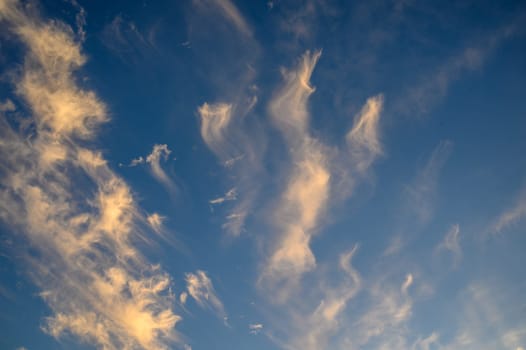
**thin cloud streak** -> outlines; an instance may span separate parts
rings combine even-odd
[[[173,194],[177,194],[177,187],[170,177],[169,177],[161,166],[161,159],[166,161],[168,158],[171,152],[166,144],[156,144],[153,148],[151,154],[148,155],[145,160],[146,163],[150,164],[150,169],[153,176]]]
[[[132,243],[137,238],[142,238],[137,223],[144,220],[139,213],[129,188],[108,166],[101,153],[85,146],[96,134],[97,128],[108,119],[105,105],[93,92],[76,85],[74,73],[87,61],[73,37],[73,31],[62,22],[45,21],[33,12],[27,14],[16,0],[0,1],[0,18],[26,47],[24,62],[20,75],[15,77],[14,84],[18,95],[29,106],[34,130],[15,130],[5,116],[1,116],[1,191],[0,212],[3,220],[24,234],[36,254],[26,255],[28,274],[41,291],[40,295],[52,313],[44,322],[43,329],[57,339],[68,333],[89,344],[106,349],[165,349],[180,338],[174,327],[181,318],[173,313],[170,289],[171,279],[159,266],[148,263],[141,253]]]
[[[460,77],[464,72],[477,70],[482,66],[488,58],[503,42],[516,35],[521,31],[526,15],[520,12],[513,20],[487,34],[480,40],[470,44],[437,68],[435,72],[431,72],[425,75],[420,84],[410,88],[395,107],[395,109],[404,113],[412,114],[418,117],[426,114],[446,95],[450,85]]]
[[[420,171],[412,184],[407,188],[407,192],[411,207],[419,222],[423,224],[428,222],[432,217],[434,209],[434,201],[436,194],[438,184],[438,180],[441,170],[447,161],[453,149],[453,143],[447,139],[439,143],[433,151],[424,168]]]
[[[226,320],[226,313],[223,304],[216,293],[211,280],[205,272],[201,270],[198,270],[194,273],[187,273],[185,278],[187,291],[188,295],[192,297],[200,307],[209,309],[216,313],[217,316]],[[184,300],[187,300],[185,295]],[[183,301],[182,297],[180,301]]]
[[[316,260],[310,248],[310,240],[318,223],[319,217],[329,197],[329,180],[331,175],[328,165],[328,159],[324,145],[308,134],[309,115],[307,107],[308,98],[315,91],[308,82],[322,51],[311,53],[307,51],[302,57],[297,67],[291,71],[283,71],[285,83],[275,94],[269,105],[270,114],[275,125],[282,133],[291,150],[292,168],[286,187],[275,212],[275,225],[281,232],[273,252],[267,262],[260,280],[260,284],[275,290],[275,302],[284,302],[298,285],[303,274],[316,266]]]
[[[526,217],[526,188],[521,191],[518,197],[515,204],[502,212],[494,221],[491,231],[496,234],[501,233],[513,227]]]
[[[457,264],[460,260],[462,256],[462,250],[460,244],[460,227],[458,224],[454,224],[449,230],[446,234],[443,241],[438,245],[437,249],[438,251],[445,250],[449,251],[453,255],[454,263]]]
[[[224,19],[225,19],[229,22],[236,28],[238,32],[247,37],[252,38],[252,31],[250,27],[240,12],[234,4],[229,0],[194,0],[194,3],[202,6],[213,7],[217,9]]]
[[[299,316],[295,322],[301,325],[299,334],[295,335],[290,342],[293,349],[317,350],[329,347],[330,336],[338,332],[344,324],[342,316],[350,300],[355,297],[362,287],[362,279],[360,275],[350,263],[359,246],[355,245],[352,249],[340,255],[339,264],[340,271],[343,271],[342,282],[339,286],[333,287],[326,286],[323,291],[323,298],[314,311],[306,317]]]

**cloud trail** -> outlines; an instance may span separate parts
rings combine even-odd
[[[153,175],[158,181],[162,184],[173,194],[177,193],[177,188],[175,184],[166,173],[160,165],[161,159],[166,160],[171,152],[166,144],[156,144],[153,148],[151,153],[147,156],[145,161],[150,164],[150,168]]]
[[[460,227],[458,224],[454,224],[449,230],[446,234],[443,241],[438,245],[437,250],[445,250],[450,251],[453,255],[454,263],[457,264],[460,260],[462,256],[462,251],[459,240],[460,240]]]
[[[26,12],[23,6],[15,0],[1,0],[0,5],[0,18],[26,48],[22,69],[13,82],[18,96],[30,109],[29,119],[33,127],[16,129],[6,116],[0,116],[0,151],[1,167],[0,208],[1,218],[18,231],[24,234],[34,253],[26,255],[28,274],[41,291],[40,295],[50,308],[51,313],[42,329],[57,339],[68,332],[83,341],[105,349],[166,349],[180,338],[174,328],[180,317],[172,311],[171,279],[160,267],[149,263],[133,243],[140,234],[137,223],[143,221],[128,186],[108,166],[101,153],[88,147],[98,127],[108,119],[105,105],[94,93],[77,85],[75,73],[86,61],[79,44],[74,39],[72,29],[62,22],[42,20],[34,11]]]
[[[526,188],[521,191],[518,197],[515,204],[509,208],[503,211],[496,219],[491,230],[494,233],[500,233],[514,226],[522,220],[526,215]]]
[[[188,295],[192,297],[197,303],[201,307],[210,309],[215,312],[217,316],[226,319],[226,313],[223,304],[216,293],[211,280],[205,272],[201,270],[198,270],[194,273],[186,273],[186,280]],[[186,297],[184,297],[185,301]]]
[[[313,269],[316,265],[316,260],[310,248],[310,241],[329,196],[329,180],[331,175],[328,164],[328,159],[324,145],[308,134],[309,116],[307,105],[308,99],[315,89],[309,85],[310,78],[322,51],[311,53],[307,51],[302,57],[297,67],[293,70],[284,72],[285,83],[275,94],[269,105],[269,109],[273,122],[283,135],[291,150],[292,168],[286,187],[275,212],[275,224],[281,232],[276,245],[264,269],[259,283],[272,286],[280,286],[276,291],[276,302],[283,302],[288,298],[291,290],[298,286],[302,274]]]
[[[216,8],[223,17],[225,19],[229,22],[243,35],[250,38],[252,37],[252,31],[250,27],[240,12],[234,4],[229,0],[194,0],[196,4],[203,6],[212,7]]]

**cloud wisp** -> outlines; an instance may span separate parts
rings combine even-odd
[[[227,315],[223,304],[216,293],[211,280],[205,272],[201,270],[198,270],[194,273],[186,273],[186,281],[187,295],[193,298],[200,307],[210,309],[219,317],[226,321]],[[187,297],[185,293],[184,300],[185,302]],[[181,302],[183,299],[181,296]]]
[[[309,131],[310,115],[308,108],[308,99],[315,90],[310,84],[310,78],[321,55],[321,51],[311,52],[307,51],[301,58],[295,69],[289,71],[283,70],[284,83],[275,93],[269,105],[269,110],[274,124],[282,134],[289,149],[292,164],[287,184],[277,206],[274,216],[274,224],[280,232],[277,241],[260,279],[260,284],[280,286],[276,293],[276,302],[284,302],[298,285],[303,274],[314,269],[316,265],[316,259],[310,247],[310,242],[318,227],[322,216],[330,202],[331,191],[334,174],[333,151],[319,140],[311,136]],[[356,117],[352,128],[346,136],[349,151],[341,153],[340,158],[344,159],[345,169],[339,169],[339,175],[344,174],[338,181],[352,184],[364,177],[372,163],[382,153],[379,138],[378,123],[384,97],[380,95],[369,99],[361,111]]]
[[[288,298],[291,290],[298,286],[302,274],[313,269],[316,265],[316,260],[310,248],[310,241],[329,196],[329,185],[330,173],[325,146],[310,136],[308,131],[309,117],[307,102],[309,97],[314,91],[309,82],[311,75],[322,51],[305,52],[295,70],[284,71],[284,84],[275,94],[269,106],[269,110],[274,123],[283,135],[288,146],[291,150],[292,168],[287,184],[275,212],[275,224],[280,233],[276,246],[264,268],[260,281],[261,284],[282,287],[276,290],[276,302],[283,302]]]
[[[96,94],[77,85],[75,73],[86,61],[72,30],[63,22],[43,20],[35,11],[25,12],[23,5],[14,0],[0,1],[0,18],[25,47],[24,63],[20,72],[13,81],[17,96],[29,106],[30,113],[27,117],[31,128],[16,128],[6,116],[2,115],[0,119],[1,198],[0,203],[1,218],[16,230],[24,233],[33,253],[26,256],[28,274],[41,291],[40,295],[49,307],[51,314],[44,322],[43,329],[57,339],[69,333],[83,341],[105,349],[166,349],[180,338],[173,327],[181,318],[172,311],[171,279],[160,267],[149,263],[134,244],[141,235],[138,223],[144,220],[141,216],[127,184],[111,170],[100,152],[88,147],[99,126],[108,119],[105,105]]]
[[[252,109],[254,105],[231,104],[219,102],[212,104],[205,103],[198,108],[198,114],[200,118],[201,126],[200,130],[202,138],[208,148],[217,158],[226,171],[233,171],[235,175],[235,185],[224,196],[208,202],[213,205],[239,199],[236,205],[229,209],[223,228],[230,236],[237,237],[244,231],[244,224],[259,186],[254,180],[257,175],[261,175],[260,162],[262,148],[258,141],[259,135],[253,137],[252,133],[247,126],[244,118]]]
[[[526,217],[526,188],[524,188],[519,195],[514,205],[510,207],[505,210],[494,220],[494,224],[492,225],[491,232],[498,234],[503,232],[513,227]]]
[[[462,250],[460,244],[460,227],[458,224],[454,224],[448,231],[445,236],[443,241],[437,246],[437,251],[443,251],[445,250],[450,252],[453,256],[453,260],[455,265],[459,262],[462,257]]]
[[[234,26],[239,33],[251,39],[252,35],[252,30],[248,24],[245,19],[237,8],[230,0],[194,0],[195,4],[202,6],[216,9],[221,16],[228,22]]]
[[[151,153],[146,157],[145,162],[149,164],[153,176],[173,194],[177,194],[177,187],[171,178],[169,177],[161,166],[161,160],[167,160],[171,152],[171,151],[166,144],[156,144],[153,148]]]

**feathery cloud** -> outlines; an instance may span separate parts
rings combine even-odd
[[[480,68],[491,54],[505,41],[519,32],[524,20],[524,13],[519,13],[516,17],[509,21],[501,27],[497,28],[483,36],[483,38],[462,49],[441,65],[433,72],[428,72],[422,79],[420,83],[408,90],[405,97],[401,99],[396,107],[400,111],[413,114],[417,116],[425,115],[446,95],[450,85],[460,77],[465,71],[472,71]]]
[[[351,250],[340,255],[339,264],[339,268],[343,272],[342,281],[340,285],[333,287],[325,286],[323,290],[323,298],[314,311],[306,317],[302,316],[297,317],[296,323],[301,324],[299,334],[295,335],[291,341],[292,348],[296,349],[315,350],[324,348],[328,348],[330,336],[338,332],[345,323],[342,317],[348,303],[360,290],[362,286],[361,276],[352,265],[351,261],[359,246],[355,245]]]
[[[308,132],[309,116],[307,105],[309,96],[315,91],[309,84],[310,77],[321,54],[321,50],[311,54],[308,50],[302,57],[296,69],[289,71],[282,71],[285,81],[283,86],[275,93],[269,107],[273,122],[282,133],[291,151],[293,166],[284,192],[277,207],[275,215],[275,223],[281,232],[276,248],[267,262],[260,280],[260,284],[268,284],[282,287],[276,290],[276,302],[283,302],[288,298],[290,293],[298,284],[302,274],[313,269],[316,265],[316,260],[310,248],[310,241],[329,196],[329,180],[331,175],[328,164],[328,159],[324,145],[310,136]]]
[[[145,161],[150,164],[150,168],[153,175],[158,181],[162,184],[174,195],[177,191],[177,187],[170,177],[166,173],[160,165],[161,159],[167,160],[171,152],[166,144],[156,144],[153,148],[151,153],[147,156]]]
[[[229,0],[194,0],[194,3],[201,6],[211,7],[217,9],[222,16],[236,28],[238,32],[247,37],[252,37],[252,31],[250,27],[240,12],[234,4]]]
[[[205,103],[197,109],[201,120],[201,137],[208,147],[216,156],[227,170],[231,170],[236,163],[236,184],[225,196],[210,201],[211,204],[219,204],[227,200],[241,199],[237,205],[229,213],[223,228],[230,236],[238,236],[242,233],[245,221],[254,198],[260,185],[254,182],[255,175],[260,173],[260,155],[263,149],[258,143],[258,136],[251,137],[251,132],[246,129],[241,120],[242,115],[237,106],[225,103],[219,103],[211,104]],[[243,113],[248,113],[248,109]]]
[[[453,255],[455,265],[461,259],[462,255],[462,251],[459,240],[460,238],[460,228],[458,224],[454,224],[449,230],[446,234],[443,241],[437,247],[438,250],[446,250],[450,251]]]
[[[526,215],[526,189],[523,189],[519,195],[517,199],[515,204],[501,213],[495,220],[491,231],[494,233],[500,233],[506,230],[520,222]]]
[[[238,199],[237,198],[237,192],[235,187],[226,192],[224,196],[213,199],[208,202],[213,205],[216,204],[220,204],[226,201],[230,201]]]
[[[215,312],[217,316],[226,319],[226,313],[223,304],[216,293],[211,280],[205,272],[201,270],[198,270],[194,273],[186,273],[186,286],[189,297],[190,295],[197,303],[197,304],[203,308],[207,308]]]
[[[224,161],[237,157],[240,154],[235,154],[234,144],[233,146],[227,136],[228,128],[231,122],[232,116],[232,104],[221,103],[211,104],[205,103],[197,110],[201,118],[201,136],[211,151],[218,157]]]
[[[412,184],[407,189],[410,205],[420,223],[427,223],[431,218],[433,214],[434,202],[434,198],[437,190],[439,174],[451,154],[453,147],[453,143],[447,139],[439,143],[433,151],[429,159],[424,168],[420,171]]]
[[[379,139],[378,124],[383,105],[383,96],[379,95],[374,97],[369,98],[360,112],[356,117],[352,128],[347,134],[346,139],[349,149],[354,171],[360,175],[364,175],[376,158],[382,154],[382,147]]]
[[[14,0],[2,0],[0,4],[0,20],[7,22],[10,29],[27,49],[20,75],[15,77],[14,83],[18,96],[24,100],[30,109],[35,131],[15,130],[6,118],[0,115],[0,154],[2,175],[0,210],[2,219],[18,231],[23,232],[36,254],[27,255],[28,273],[41,291],[40,295],[49,307],[51,313],[42,328],[56,339],[68,332],[83,341],[104,349],[165,349],[179,337],[173,327],[181,318],[172,311],[170,290],[171,278],[158,266],[149,264],[132,242],[140,233],[137,226],[140,216],[129,188],[108,166],[100,152],[87,148],[98,127],[108,119],[105,105],[93,92],[76,85],[75,73],[86,61],[79,44],[74,39],[72,29],[62,22],[42,20],[35,12],[26,12],[21,4]]]
[[[152,228],[155,232],[160,233],[162,228],[165,217],[162,216],[157,213],[153,213],[153,214],[147,216],[147,218],[146,218],[148,223]]]
[[[255,335],[259,334],[262,330],[263,328],[263,324],[257,323],[253,324],[249,324],[248,329],[249,327],[249,333]]]

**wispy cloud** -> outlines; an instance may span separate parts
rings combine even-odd
[[[454,224],[449,230],[446,234],[443,241],[438,245],[437,250],[445,250],[450,251],[453,255],[454,262],[456,265],[462,256],[462,250],[460,244],[460,228],[458,224]]]
[[[127,64],[134,64],[138,63],[142,60],[146,60],[151,61],[155,54],[157,53],[155,39],[158,29],[158,25],[156,24],[146,30],[142,30],[136,23],[123,15],[119,14],[112,19],[104,28],[100,37],[103,44],[111,53],[115,55],[123,62]]]
[[[231,189],[224,194],[226,195],[210,200],[209,203],[214,205],[215,204],[220,204],[226,201],[230,201],[235,200],[237,199],[237,195],[236,188],[233,188]]]
[[[383,154],[380,138],[379,123],[384,101],[383,95],[381,94],[368,99],[360,111],[354,118],[353,126],[348,132],[346,136],[347,149],[346,152],[341,152],[336,167],[338,177],[333,191],[335,195],[345,200],[353,191],[358,182],[365,180],[370,182],[371,178],[369,170],[376,159]]]
[[[517,310],[517,307],[509,304],[509,297],[520,290],[509,289],[505,290],[498,285],[492,286],[482,283],[472,282],[462,292],[458,301],[460,312],[456,312],[452,322],[456,327],[456,333],[450,339],[441,339],[439,349],[443,350],[466,349],[520,349],[526,342],[526,324],[520,315],[521,311]]]
[[[275,248],[265,266],[260,282],[272,285],[281,285],[280,289],[274,289],[275,301],[285,301],[291,292],[298,284],[303,274],[314,269],[316,265],[316,259],[310,247],[311,238],[315,234],[324,211],[330,203],[331,185],[333,178],[333,152],[323,143],[309,134],[310,114],[308,110],[308,99],[315,90],[310,84],[310,78],[321,55],[321,51],[311,52],[307,51],[301,58],[296,68],[289,71],[283,69],[284,84],[274,95],[269,105],[269,109],[273,122],[283,135],[290,152],[291,168],[286,187],[281,197],[274,216],[274,223],[280,231]],[[379,139],[378,122],[384,98],[380,95],[369,99],[361,111],[356,117],[352,128],[346,136],[348,151],[342,153],[338,163],[338,182],[353,184],[367,173],[370,166],[382,151]]]
[[[163,222],[165,218],[157,213],[153,213],[153,214],[147,216],[147,218],[146,218],[148,223],[152,228],[155,232],[160,233],[162,228]]]
[[[0,112],[8,112],[16,110],[16,108],[13,102],[9,99],[8,99],[3,102],[0,102]]]
[[[383,104],[383,96],[379,95],[368,99],[365,105],[355,119],[353,127],[347,134],[346,139],[353,164],[357,173],[364,174],[376,158],[382,154],[382,147],[380,142],[378,128],[379,120]]]
[[[128,349],[141,347],[147,349],[165,349],[179,338],[173,327],[181,318],[173,313],[170,290],[171,278],[158,266],[150,264],[132,242],[140,233],[137,225],[140,215],[128,186],[109,167],[100,152],[87,148],[98,127],[108,119],[105,105],[94,93],[76,84],[75,73],[84,63],[86,59],[70,28],[62,22],[42,20],[34,11],[26,13],[17,1],[9,0],[0,2],[0,19],[7,22],[10,29],[26,48],[22,70],[14,82],[18,96],[25,101],[31,112],[33,131],[15,130],[6,118],[1,117],[1,191],[0,210],[2,218],[18,230],[24,232],[36,254],[27,255],[28,274],[41,290],[41,296],[52,311],[42,328],[56,338],[69,333],[100,348],[111,349]]]
[[[238,32],[247,37],[252,37],[252,31],[250,27],[236,6],[229,0],[194,0],[194,3],[200,6],[204,6],[211,7],[217,9],[219,14],[236,28]]]
[[[212,152],[223,161],[227,161],[234,158],[241,156],[235,146],[229,138],[228,129],[232,120],[232,104],[222,103],[211,104],[205,103],[199,107],[198,112],[201,118],[201,135],[204,141]]]
[[[210,104],[205,103],[197,109],[201,122],[201,137],[210,150],[215,154],[227,171],[233,171],[235,175],[235,181],[234,188],[223,197],[212,200],[210,204],[217,204],[240,198],[239,203],[232,208],[223,227],[230,236],[238,236],[243,232],[244,223],[260,184],[254,181],[257,175],[261,175],[261,166],[260,161],[262,149],[259,139],[261,135],[252,135],[253,131],[247,129],[242,118],[250,111],[251,107],[221,103]]]
[[[396,108],[401,111],[419,116],[426,114],[446,95],[449,87],[454,81],[458,80],[461,75],[467,71],[472,71],[480,68],[491,54],[505,41],[519,32],[525,17],[524,13],[519,13],[516,17],[501,27],[487,33],[479,40],[475,40],[447,60],[433,72],[429,72],[425,74],[420,83],[408,90],[405,97],[400,99]]]
[[[303,55],[298,65],[293,71],[283,71],[285,81],[283,86],[276,92],[269,106],[270,113],[276,126],[282,133],[288,145],[292,150],[291,155],[293,166],[285,189],[276,210],[275,217],[275,224],[281,232],[275,247],[264,269],[261,284],[279,285],[284,288],[275,289],[275,300],[282,302],[288,298],[292,288],[297,286],[302,274],[313,269],[316,265],[316,260],[310,248],[310,240],[318,223],[319,217],[328,199],[330,173],[327,156],[323,145],[308,134],[309,116],[307,105],[308,98],[315,91],[309,84],[310,77],[322,52],[318,51],[313,53],[307,52]]]
[[[189,297],[190,296],[196,301],[199,306],[212,310],[219,317],[226,319],[226,313],[223,304],[216,293],[211,280],[205,272],[201,270],[198,270],[194,273],[186,273],[186,286]]]
[[[233,201],[237,199],[237,192],[235,187],[227,191],[224,196],[212,199],[209,201],[207,201],[211,204],[220,204],[226,201]]]
[[[402,202],[404,203],[401,208],[398,225],[390,242],[384,251],[384,255],[391,255],[399,253],[409,241],[411,241],[433,217],[435,209],[435,205],[440,174],[448,159],[453,149],[453,142],[446,140],[442,140],[434,149],[424,166],[417,170],[416,177],[405,187]]]
[[[429,221],[433,215],[435,198],[437,189],[439,176],[442,169],[451,154],[453,147],[453,143],[448,140],[443,140],[436,146],[426,164],[419,172],[411,185],[407,186],[407,191],[409,204],[420,223],[425,223]]]
[[[259,323],[254,323],[256,324],[249,324],[249,326],[248,326],[250,334],[256,335],[260,333],[261,332],[263,328],[263,324]]]
[[[309,316],[296,316],[296,323],[300,325],[300,331],[290,341],[292,348],[297,349],[314,350],[328,348],[330,336],[338,332],[345,323],[342,317],[349,301],[359,292],[362,286],[362,280],[360,275],[351,264],[352,259],[358,248],[356,244],[352,249],[340,255],[339,264],[340,271],[343,272],[341,285],[332,287],[327,285],[322,290],[323,298],[314,311]]]
[[[388,285],[376,284],[369,291],[371,298],[370,308],[355,322],[354,339],[350,337],[346,340],[347,345],[352,349],[358,349],[373,341],[376,344],[381,344],[378,348],[401,349],[406,342],[403,336],[405,325],[412,313],[412,308],[413,302],[409,293],[409,289],[413,283],[413,275],[408,273],[399,288],[394,288]]]
[[[174,195],[177,191],[177,187],[173,181],[166,173],[160,165],[161,159],[166,161],[168,158],[171,152],[166,144],[157,144],[153,146],[152,153],[146,157],[146,163],[150,164],[150,168],[153,175],[158,181],[162,184]]]
[[[494,221],[491,231],[494,233],[500,233],[504,231],[509,229],[521,221],[526,215],[526,188],[524,188],[519,195],[514,205],[510,207],[501,213]]]

